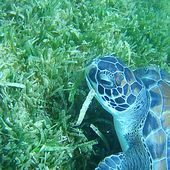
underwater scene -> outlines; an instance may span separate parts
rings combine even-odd
[[[85,170],[170,170],[170,1],[166,0],[73,0],[0,0],[0,170]]]

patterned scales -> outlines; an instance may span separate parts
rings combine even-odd
[[[86,70],[86,77],[89,88],[93,88],[97,92],[95,96],[104,108],[113,116],[114,124],[118,137],[123,152],[116,155],[107,156],[102,162],[100,162],[96,170],[170,170],[170,75],[159,69],[150,67],[149,68],[139,69],[132,71],[116,57],[110,56],[106,56],[104,57],[93,60]]]

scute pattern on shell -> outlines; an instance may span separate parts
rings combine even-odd
[[[153,169],[170,169],[170,161],[169,163],[170,158],[170,154],[168,154],[168,150],[170,146],[168,142],[168,137],[170,134],[170,82],[169,75],[164,72],[158,68],[145,68],[145,73],[144,71],[140,69],[135,71],[135,75],[137,76],[144,82],[145,86],[149,93],[150,99],[150,108],[143,129],[143,136],[145,139],[145,141],[151,155],[153,162]]]

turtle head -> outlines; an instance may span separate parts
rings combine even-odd
[[[93,88],[96,93],[95,97],[96,97],[105,110],[112,114],[114,118],[114,123],[117,134],[121,145],[123,150],[127,150],[130,144],[129,139],[125,138],[129,133],[133,133],[135,129],[142,127],[144,118],[146,117],[149,104],[148,100],[147,91],[145,87],[142,82],[138,79],[130,69],[118,59],[112,56],[105,56],[105,57],[94,59],[91,64],[87,66],[86,71],[86,78],[89,88]]]
[[[121,112],[121,113],[126,111],[136,102],[137,98],[140,93],[143,86],[141,82],[138,80],[136,78],[131,70],[117,58],[112,56],[104,56],[106,57],[98,58],[93,60],[90,65],[87,66],[86,71],[86,78],[89,88],[93,88],[95,90],[97,99],[105,109],[113,115]]]

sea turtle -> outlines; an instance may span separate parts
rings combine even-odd
[[[162,70],[158,68],[152,67],[137,69],[133,71],[129,68],[115,56],[105,56],[93,60],[91,64],[86,67],[86,77],[89,88],[95,90],[95,96],[105,110],[107,110],[113,117],[115,129],[123,152],[106,157],[102,162],[100,162],[96,170],[170,170],[170,76]]]

